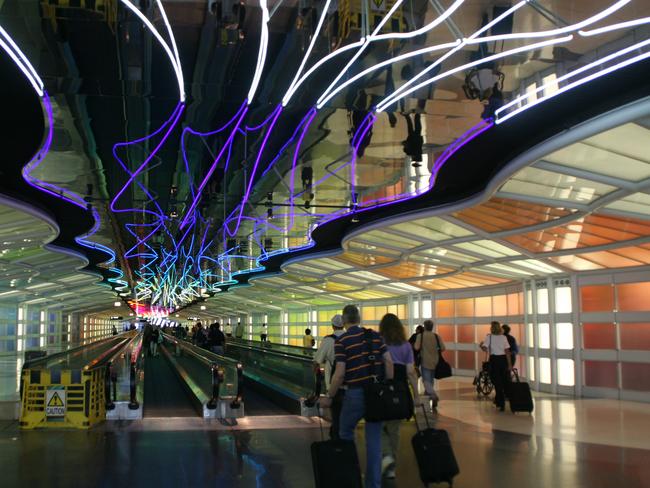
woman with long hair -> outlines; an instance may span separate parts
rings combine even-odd
[[[390,313],[383,316],[379,325],[379,331],[385,342],[394,364],[394,381],[410,382],[413,394],[414,404],[420,404],[418,392],[418,381],[414,363],[413,349],[406,336],[406,329],[395,314]],[[396,462],[399,445],[399,431],[402,420],[384,421],[382,432],[382,471],[385,477],[391,479],[395,477]]]
[[[480,345],[481,349],[487,353],[489,357],[489,374],[496,391],[495,404],[500,411],[505,411],[505,396],[504,391],[506,383],[508,380],[508,373],[512,368],[510,346],[506,337],[502,333],[502,329],[499,321],[492,321],[490,331]]]

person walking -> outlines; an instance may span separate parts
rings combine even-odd
[[[393,361],[380,335],[374,331],[360,327],[361,319],[359,309],[354,305],[346,305],[342,311],[343,322],[346,332],[336,339],[335,348],[336,367],[327,396],[321,402],[322,407],[329,407],[341,387],[346,388],[341,411],[339,435],[341,439],[354,441],[356,427],[365,414],[365,387],[377,379],[372,374],[373,370],[383,370],[384,379],[393,380]],[[365,488],[381,488],[381,438],[382,422],[365,422],[366,460]]]
[[[422,379],[426,393],[430,398],[432,410],[437,408],[439,399],[437,394],[434,389],[435,373],[435,369],[438,363],[440,357],[440,353],[446,349],[443,341],[434,331],[434,324],[432,320],[425,320],[423,323],[424,329],[423,333],[417,337],[414,348],[416,352],[419,352],[421,357],[421,371]]]
[[[162,334],[159,328],[157,327],[152,330],[151,340],[149,344],[150,348],[150,357],[154,357],[158,356],[157,349],[159,342],[161,342]]]
[[[313,348],[315,344],[315,340],[311,332],[311,329],[307,328],[306,330],[305,328],[305,334],[303,337],[303,347],[305,348],[309,348],[309,349]]]
[[[226,339],[224,334],[220,329],[220,324],[216,322],[211,324],[209,329],[208,336],[208,343],[211,351],[216,354],[223,355],[225,350],[225,343]]]
[[[152,339],[153,329],[152,325],[148,322],[146,322],[143,331],[143,345],[145,353],[151,358],[151,346],[150,346]]]
[[[260,334],[260,338],[261,342],[267,342],[268,338],[268,331],[266,323],[263,323],[261,327]]]
[[[518,354],[519,350],[517,342],[514,336],[510,335],[511,327],[507,324],[503,324],[501,328],[502,328],[503,334],[508,341],[510,349],[511,361],[511,367],[514,368],[516,363],[516,358]]]
[[[418,378],[415,370],[413,348],[406,338],[406,329],[395,314],[389,313],[383,316],[379,324],[379,331],[386,344],[394,365],[394,382],[410,383],[412,389],[414,405],[420,404],[418,392]],[[382,473],[386,479],[395,479],[397,454],[399,449],[400,429],[403,420],[392,420],[384,422],[382,432]]]
[[[239,321],[235,329],[235,338],[240,339],[244,338],[243,337],[244,331],[244,325]]]
[[[313,359],[315,366],[320,368],[324,363],[325,367],[325,392],[329,391],[332,376],[334,372],[335,360],[335,345],[336,339],[342,335],[345,331],[343,327],[342,317],[339,313],[332,317],[331,322],[333,328],[333,332],[322,339]],[[340,387],[336,395],[332,400],[331,409],[330,439],[339,439],[339,427],[340,413],[342,405],[344,390]]]
[[[492,321],[491,324],[490,332],[480,344],[481,349],[487,353],[489,357],[489,369],[490,377],[496,391],[495,403],[500,412],[505,410],[505,386],[508,379],[509,371],[512,369],[510,348],[506,337],[502,334],[502,330],[498,321]]]

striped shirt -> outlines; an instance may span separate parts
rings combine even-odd
[[[336,339],[335,346],[335,354],[336,362],[343,362],[346,366],[344,384],[350,386],[362,386],[372,381],[371,370],[371,364],[368,358],[368,350],[365,337],[365,329],[358,326],[352,326],[343,334]],[[376,332],[371,330],[372,352],[374,355],[375,372],[379,374],[383,373],[383,355],[387,350],[382,337]]]

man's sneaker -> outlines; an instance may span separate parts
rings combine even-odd
[[[381,467],[382,473],[386,473],[395,463],[395,459],[390,455],[388,455],[383,457]]]
[[[385,478],[388,479],[395,479],[396,475],[395,474],[395,468],[393,467],[388,469],[387,469],[384,475]]]

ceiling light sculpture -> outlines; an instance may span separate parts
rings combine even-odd
[[[502,123],[533,105],[523,96],[504,105],[493,119],[482,121],[453,143],[436,159],[428,185],[396,196],[362,199],[356,184],[357,161],[379,113],[420,89],[456,74],[516,55],[571,41],[575,35],[590,36],[647,23],[648,19],[640,19],[591,30],[585,29],[617,12],[633,0],[620,0],[583,21],[551,30],[488,35],[490,29],[530,3],[522,0],[467,37],[402,53],[354,72],[372,43],[413,38],[433,30],[463,8],[464,0],[455,0],[447,10],[419,29],[402,33],[380,33],[404,0],[397,0],[368,36],[337,49],[308,66],[332,0],[327,0],[305,53],[285,93],[259,124],[250,122],[250,109],[261,84],[268,52],[270,15],[266,0],[260,0],[261,16],[259,44],[255,66],[246,98],[232,116],[216,130],[200,132],[186,126],[181,132],[180,143],[184,168],[189,178],[189,199],[185,206],[174,200],[173,210],[166,214],[141,179],[179,125],[185,112],[185,94],[182,66],[173,32],[161,1],[155,0],[168,37],[167,41],[147,17],[129,0],[121,0],[122,4],[142,22],[167,55],[178,85],[178,104],[168,119],[152,133],[136,140],[115,144],[113,151],[116,162],[127,175],[127,181],[112,199],[110,206],[114,212],[141,216],[140,220],[128,223],[125,228],[134,238],[135,244],[125,252],[125,257],[139,260],[138,281],[135,291],[135,305],[148,304],[158,311],[175,309],[219,291],[224,286],[237,284],[237,276],[264,269],[262,264],[272,256],[313,246],[310,234],[316,226],[349,214],[356,215],[373,208],[420,195],[432,187],[441,168],[461,147],[490,129],[496,123]],[[365,113],[359,120],[350,139],[350,153],[328,174],[304,188],[295,185],[303,147],[320,110],[345,89],[382,69],[412,58],[438,52],[439,57]],[[259,142],[244,163],[247,167],[241,201],[225,218],[222,227],[215,233],[203,209],[208,186],[216,171],[229,169],[234,146],[247,136],[256,136]],[[277,129],[295,94],[311,77],[336,58],[352,55],[294,127],[289,138],[272,154],[270,140],[279,137]],[[254,185],[285,156],[290,164],[287,198],[262,205],[267,211],[247,213]],[[313,203],[303,211],[297,201],[305,191],[311,192],[343,174],[349,175],[349,198],[347,204],[321,214]],[[569,82],[561,90],[567,90],[647,57],[644,53],[631,57],[621,58],[646,45],[639,43],[602,59],[617,62],[599,71],[594,63],[571,72],[558,80]],[[221,140],[211,163],[195,184],[187,152],[187,139],[216,136]],[[519,40],[526,43],[476,60],[453,62],[466,47],[498,41]],[[24,57],[0,30],[0,44],[19,65],[34,87],[46,99],[42,84]],[[132,172],[121,155],[133,145],[153,147]],[[136,209],[121,205],[126,195],[136,185],[148,199],[142,208]],[[312,221],[301,244],[290,244],[287,236],[296,231],[297,217]],[[44,191],[55,191],[44,183]]]

